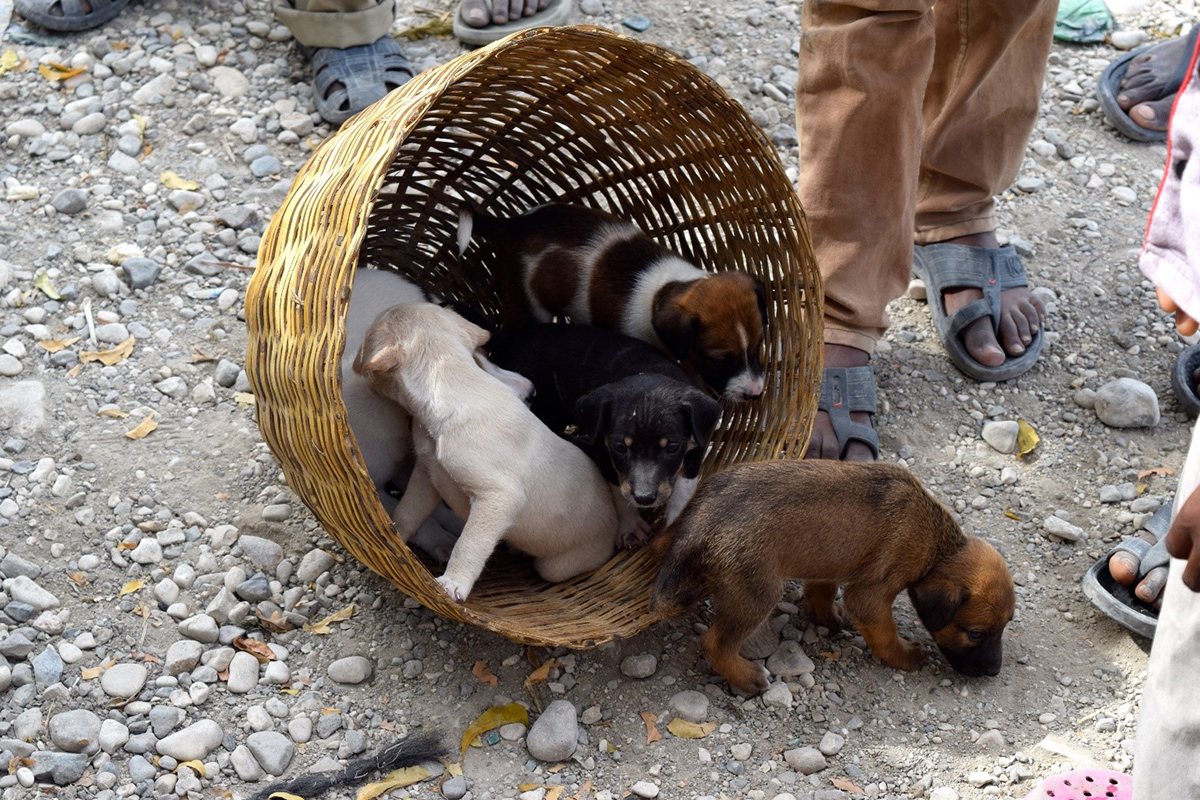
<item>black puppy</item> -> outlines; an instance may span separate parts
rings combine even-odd
[[[617,545],[628,548],[643,545],[650,531],[638,509],[653,509],[665,503],[668,525],[679,515],[696,489],[701,462],[721,410],[714,399],[690,383],[682,367],[656,348],[632,337],[582,324],[540,324],[519,331],[495,333],[487,346],[492,363],[530,378],[536,390],[530,409],[555,432],[565,434],[591,456],[613,488],[620,524]]]

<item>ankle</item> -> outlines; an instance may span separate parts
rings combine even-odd
[[[856,367],[869,365],[870,355],[866,352],[850,346],[828,343],[824,343],[824,366],[829,367]]]
[[[937,243],[959,244],[972,247],[995,248],[1000,246],[994,231],[987,231],[985,232],[975,233],[946,239]]]

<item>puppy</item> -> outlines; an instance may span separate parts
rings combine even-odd
[[[766,319],[765,288],[759,279],[739,270],[713,273],[701,270],[649,238],[637,226],[601,211],[565,204],[548,204],[533,209],[518,217],[505,220],[465,208],[461,211],[458,241],[461,254],[476,235],[494,244],[500,256],[499,271],[505,273],[501,298],[506,309],[520,309],[506,320],[512,328],[531,321],[548,322],[555,316],[569,316],[572,322],[591,324],[650,342],[680,361],[717,393],[731,400],[744,400],[762,395],[764,384],[761,353]]]
[[[638,511],[666,505],[666,522],[671,524],[695,492],[702,459],[720,413],[719,403],[689,382],[686,373],[670,358],[645,342],[588,325],[542,324],[519,331],[495,334],[487,347],[493,363],[532,379],[536,392],[530,408],[553,432],[562,433],[572,426],[576,432],[569,437],[588,452],[612,488],[620,522],[617,544],[624,548],[641,546],[651,530]]]
[[[353,363],[370,327],[381,312],[397,305],[437,300],[422,289],[398,274],[379,269],[357,269],[355,275],[345,324],[346,332],[345,348],[340,363],[343,401],[347,411],[347,419],[381,503],[390,516],[399,502],[387,489],[389,482],[402,493],[407,483],[413,460],[409,415],[394,401],[373,392],[364,377],[353,371]],[[445,562],[464,523],[447,508],[441,505],[423,526],[414,542],[439,561]],[[521,397],[528,397],[533,391],[532,384],[520,375],[500,369],[489,363],[481,352],[475,358]]]
[[[558,582],[599,567],[614,554],[617,520],[611,494],[597,468],[582,451],[554,435],[502,382],[479,367],[474,352],[488,341],[489,333],[449,310],[428,304],[408,304],[386,310],[368,332],[354,363],[354,371],[366,377],[374,391],[395,400],[410,413],[417,460],[407,488],[392,518],[405,542],[443,499],[466,523],[439,583],[453,600],[464,603],[491,553],[502,539],[534,558],[535,569],[547,581]]]
[[[714,621],[700,642],[710,664],[736,688],[751,695],[768,687],[768,672],[738,655],[739,646],[769,614],[779,599],[785,579],[803,579],[808,613],[818,623],[836,631],[842,620],[834,604],[838,586],[844,586],[844,602],[850,619],[875,654],[886,664],[905,671],[917,669],[923,661],[922,646],[898,637],[891,609],[895,596],[906,588],[919,617],[951,665],[966,676],[998,675],[1002,661],[1002,634],[1014,611],[1014,585],[1003,558],[985,540],[965,536],[949,512],[907,470],[892,465],[825,461],[772,461],[737,465],[705,481],[674,527],[653,546],[667,551],[652,592],[652,609],[674,611],[710,593],[714,599]]]

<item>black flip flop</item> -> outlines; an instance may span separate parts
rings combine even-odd
[[[16,0],[15,9],[20,16],[48,30],[58,32],[76,32],[92,29],[115,19],[128,4],[130,0],[90,0],[86,11],[81,0]],[[60,13],[50,13],[57,6]]]
[[[1182,351],[1177,358],[1172,373],[1172,387],[1177,401],[1190,417],[1194,419],[1200,416],[1200,396],[1197,392],[1196,372],[1200,367],[1200,344],[1196,344]]]
[[[1011,245],[994,248],[975,247],[952,243],[937,243],[915,246],[913,271],[924,283],[934,325],[951,360],[965,374],[981,382],[999,382],[1020,376],[1033,367],[1040,355],[1044,343],[1043,326],[1039,326],[1025,352],[1019,357],[1008,356],[1000,366],[989,367],[979,363],[968,352],[959,335],[970,324],[983,317],[990,317],[998,339],[1001,313],[1001,293],[1005,290],[1029,285],[1020,259]],[[983,297],[968,304],[951,315],[947,314],[944,295],[949,289],[976,288],[983,292]]]
[[[1096,86],[1097,95],[1107,118],[1121,133],[1136,141],[1159,142],[1166,140],[1167,132],[1146,128],[1133,121],[1117,102],[1117,96],[1121,90],[1121,84],[1133,59],[1153,48],[1156,43],[1123,54],[1111,62],[1106,68]],[[1194,25],[1187,35],[1188,43],[1186,50],[1187,54],[1177,68],[1171,79],[1164,88],[1162,97],[1177,93],[1186,76],[1200,31],[1200,25]]]
[[[301,47],[300,52],[311,59],[313,69],[314,103],[322,118],[337,126],[414,77],[415,72],[396,40],[388,33],[372,44],[342,48],[321,48]]]
[[[847,448],[852,441],[859,441],[871,449],[874,460],[878,460],[880,451],[877,431],[871,426],[854,421],[850,416],[852,412],[867,412],[872,418],[876,412],[876,395],[873,369],[869,366],[854,367],[826,367],[823,371],[818,410],[827,412],[839,446],[839,457],[844,459]]]
[[[502,24],[489,23],[486,27],[477,28],[470,25],[462,18],[461,3],[454,13],[452,27],[453,35],[463,44],[476,46],[489,44],[519,31],[542,26],[550,27],[564,24],[572,11],[573,5],[572,0],[550,0],[547,7],[528,16]]]
[[[1151,570],[1168,564],[1170,559],[1165,542],[1171,519],[1171,503],[1166,503],[1144,524],[1144,528],[1158,538],[1153,545],[1138,537],[1130,537],[1120,543],[1090,568],[1082,580],[1082,591],[1098,609],[1124,627],[1141,636],[1153,639],[1156,630],[1159,611],[1138,599],[1133,589]],[[1139,559],[1139,574],[1133,586],[1124,586],[1113,579],[1108,568],[1109,559],[1115,552],[1129,552]]]

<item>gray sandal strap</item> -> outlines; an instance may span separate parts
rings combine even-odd
[[[843,457],[851,441],[858,441],[870,448],[876,461],[879,456],[879,445],[878,434],[872,426],[854,421],[850,415],[855,412],[865,412],[873,417],[876,412],[876,396],[874,372],[870,366],[855,367],[827,367],[823,370],[821,390],[818,409],[826,412],[840,447],[839,455]]]

